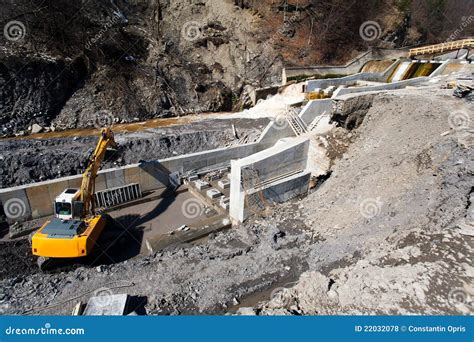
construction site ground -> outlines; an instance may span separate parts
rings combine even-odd
[[[116,135],[116,139],[120,146],[119,150],[106,156],[103,169],[136,163],[142,160],[155,160],[190,153],[255,141],[268,122],[267,118],[258,116],[254,119],[230,114],[219,115],[214,114],[207,120],[199,120],[189,123],[183,122],[176,124],[176,119],[166,121],[169,126],[155,127],[146,127],[139,131],[132,131],[137,128],[137,123],[123,128]],[[89,157],[96,142],[97,133],[95,129],[84,130],[77,136],[71,136],[69,132],[54,132],[27,138],[0,139],[0,176],[2,188],[62,177],[81,173]]]
[[[136,310],[152,314],[219,314],[236,312],[250,314],[472,314],[472,302],[450,301],[452,290],[460,289],[472,296],[472,268],[474,179],[472,103],[452,96],[453,89],[446,89],[446,79],[421,87],[379,93],[361,98],[368,110],[351,111],[361,125],[351,131],[339,126],[323,136],[323,140],[329,142],[328,153],[332,159],[330,175],[306,197],[268,208],[263,216],[254,216],[243,224],[212,234],[197,243],[185,243],[148,255],[139,255],[121,262],[90,267],[83,267],[43,274],[34,269],[25,239],[11,242],[1,250],[2,264],[21,265],[23,272],[4,274],[0,282],[0,314],[69,314],[78,301],[85,302],[93,294],[104,289],[113,293],[127,293],[138,298]],[[457,111],[468,114],[471,126],[454,129],[450,118]]]

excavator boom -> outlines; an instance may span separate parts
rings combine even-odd
[[[110,147],[117,148],[113,133],[110,128],[104,128],[101,132],[101,136],[97,145],[92,155],[89,160],[88,166],[83,175],[79,196],[79,200],[83,202],[84,206],[82,217],[85,217],[90,214],[93,214],[94,208],[95,180],[101,164],[104,158],[107,148]]]

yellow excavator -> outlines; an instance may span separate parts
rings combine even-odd
[[[94,203],[95,181],[98,172],[105,155],[107,148],[119,148],[114,139],[114,134],[110,128],[103,128],[97,145],[88,162],[88,166],[82,176],[82,182],[80,188],[67,188],[54,200],[54,217],[47,221],[32,237],[32,254],[38,256],[38,264],[41,269],[46,262],[56,258],[75,258],[88,256],[93,249],[107,222],[107,215],[95,213]]]

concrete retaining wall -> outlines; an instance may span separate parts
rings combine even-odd
[[[282,83],[284,84],[293,79],[304,77],[317,76],[326,77],[329,75],[349,75],[358,73],[368,61],[376,59],[387,59],[403,57],[407,57],[408,53],[408,49],[372,49],[355,58],[345,65],[339,66],[321,66],[299,67],[288,67],[283,69],[282,74]]]
[[[346,88],[340,88],[335,91],[333,95],[333,98],[338,96],[355,93],[364,92],[378,91],[389,90],[399,89],[403,88],[407,86],[414,85],[421,83],[429,79],[427,77],[418,77],[416,78],[392,83],[388,83],[380,85],[362,87]]]
[[[129,165],[124,167],[104,170],[100,171],[96,179],[96,191],[112,188],[123,185],[134,183],[140,184],[142,192],[150,191],[165,188],[168,184],[167,174],[178,171],[183,173],[196,169],[207,167],[224,162],[248,156],[258,151],[258,144],[254,143],[228,148],[218,149],[169,158],[158,161]],[[53,205],[54,198],[67,188],[79,188],[82,181],[82,176],[78,175],[14,187],[0,190],[0,198],[8,223],[28,221],[54,214]]]
[[[453,59],[449,59],[445,61],[432,73],[431,73],[430,77],[435,77],[439,75],[443,75],[444,73],[447,69],[449,64],[460,64],[460,61],[458,60]]]
[[[298,172],[306,172],[306,168],[308,159],[309,139],[305,138],[300,138],[290,142],[285,142],[242,159],[231,161],[231,168],[230,209],[229,213],[232,219],[237,222],[243,222],[250,214],[253,209],[258,210],[246,201],[246,196],[254,194],[257,191],[263,191],[263,195],[270,195],[273,191],[277,191],[277,186],[281,186],[280,190],[284,190],[287,195],[282,195],[281,199],[286,198],[290,193],[294,196],[300,194],[302,190],[301,180],[296,181]],[[256,177],[249,179],[245,179],[246,169],[256,173]],[[252,183],[258,188],[253,187],[249,189],[245,189],[243,184]],[[273,195],[265,200],[278,200],[277,195]],[[262,190],[268,189],[267,193]]]
[[[357,74],[336,78],[316,80],[311,80],[307,81],[306,86],[306,92],[311,92],[318,88],[322,89],[326,88],[330,86],[340,86],[342,85],[347,86],[355,84],[358,80],[371,81],[379,81],[381,74],[375,73],[357,73]]]
[[[356,73],[356,74],[343,77],[326,79],[314,80],[310,80],[306,82],[306,92],[310,92],[318,88],[324,89],[330,86],[347,86],[355,84],[358,81],[367,81],[386,82],[388,78],[394,70],[399,66],[400,60],[397,60],[390,65],[387,69],[380,73]]]
[[[262,133],[258,141],[260,151],[273,145],[279,140],[288,137],[294,137],[295,135],[293,131],[286,121],[283,115],[281,115],[268,124]],[[332,99],[321,99],[319,100],[313,100],[308,102],[299,114],[299,117],[304,121],[306,125],[310,125],[314,120],[317,117],[325,113],[330,113],[332,110]]]
[[[309,101],[305,106],[299,115],[301,119],[305,122],[306,125],[310,125],[317,117],[324,114],[328,114],[332,112],[332,105],[333,101],[330,99],[323,99],[317,100]]]
[[[165,159],[158,161],[171,172],[177,172],[185,173],[193,170],[212,166],[221,163],[230,161],[232,159],[237,159],[249,156],[259,150],[259,142],[256,143],[246,144],[233,147],[217,149],[189,154]]]
[[[262,194],[265,199],[269,204],[278,203],[283,203],[296,197],[302,195],[307,194],[309,188],[309,184],[311,176],[311,172],[308,170],[302,172],[273,183],[267,187],[262,190]],[[257,195],[258,191],[255,191],[247,196],[253,195]]]
[[[276,117],[273,121],[269,123],[262,133],[258,141],[262,149],[267,148],[271,146],[281,139],[287,137],[294,137],[295,135],[293,131],[286,121],[284,115],[279,115],[281,116]]]

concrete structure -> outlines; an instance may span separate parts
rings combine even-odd
[[[100,171],[96,179],[96,191],[102,191],[113,188],[121,187],[136,183],[144,194],[164,189],[172,185],[177,186],[182,178],[188,177],[189,182],[197,180],[199,176],[219,167],[225,170],[231,162],[239,169],[253,158],[269,159],[273,154],[280,155],[282,146],[274,146],[279,140],[305,133],[312,130],[322,117],[329,117],[333,110],[333,101],[329,99],[322,99],[308,102],[299,114],[294,113],[293,118],[306,128],[298,133],[288,120],[287,116],[277,117],[267,126],[256,143],[246,144],[228,148],[217,149],[117,168]],[[459,70],[472,70],[473,64],[469,61],[454,59],[445,60],[429,77],[419,77],[397,82],[355,87],[347,87],[361,81],[386,81],[391,74],[396,81],[398,72],[403,75],[403,62],[407,66],[415,62],[404,59],[395,60],[385,71],[378,73],[358,73],[361,68],[366,62],[375,58],[391,58],[406,54],[405,50],[377,50],[368,51],[344,66],[333,67],[329,66],[319,66],[307,68],[286,68],[283,72],[286,77],[299,77],[309,72],[319,75],[356,73],[349,76],[307,81],[306,91],[338,87],[332,95],[332,99],[345,95],[359,93],[398,89],[408,86],[413,86],[426,81],[435,76]],[[0,190],[0,199],[9,224],[43,218],[53,214],[53,201],[65,188],[79,188],[83,177],[78,175]],[[260,94],[264,97],[291,85],[261,89]],[[245,216],[241,209],[236,209],[235,202],[231,200],[230,211],[236,210],[234,217],[240,219]],[[231,190],[236,189],[234,172],[238,172],[232,168],[231,183]],[[288,180],[294,176],[287,174],[284,178]],[[275,159],[274,165],[280,165],[279,160]],[[227,185],[221,186],[216,185],[224,191]]]
[[[416,85],[428,80],[428,77],[418,77],[416,78],[410,79],[392,83],[387,83],[379,85],[362,87],[340,88],[334,93],[333,97],[349,94],[356,93],[377,91],[390,90],[401,89],[407,86],[411,86]]]
[[[92,297],[90,298],[84,311],[82,315],[89,316],[121,316],[126,314],[128,299],[128,294],[108,294],[102,296]],[[104,289],[105,294],[111,291],[107,289]]]
[[[466,39],[446,42],[438,44],[431,45],[414,48],[409,50],[409,57],[412,57],[420,55],[426,55],[446,52],[447,51],[458,50],[467,48],[469,49],[474,47],[474,38],[468,38]]]
[[[404,86],[404,83],[398,83],[407,80],[407,73],[413,65],[421,63],[439,64],[441,62],[437,60],[431,60],[417,61],[401,58],[394,62],[382,73],[358,73],[343,77],[314,80],[307,80],[305,90],[308,93],[319,91],[320,89],[332,86],[345,87],[356,85],[359,81],[389,82],[397,84],[395,88],[391,87],[385,87],[385,85],[380,85],[379,89],[398,89],[399,84],[400,85]],[[450,66],[454,64],[459,64],[459,66],[466,64],[470,65],[472,62],[459,59],[446,59],[432,72],[428,76],[433,77],[451,72]],[[342,93],[335,91],[332,95],[335,96]],[[372,91],[370,90],[362,89],[361,91]],[[348,93],[343,90],[342,94]],[[348,92],[354,92],[354,90],[349,90]]]
[[[287,67],[282,70],[282,85],[292,80],[314,76],[321,78],[329,78],[354,74],[359,73],[360,71],[367,62],[378,59],[394,59],[408,56],[408,49],[372,49],[358,56],[346,64],[341,66],[322,66],[300,67]]]
[[[210,186],[211,185],[207,182],[202,180],[198,180],[194,182],[194,186],[199,190],[203,190],[209,188]]]
[[[228,180],[222,180],[218,181],[218,186],[222,189],[226,189],[230,188],[230,181]]]
[[[235,222],[242,222],[251,214],[262,210],[260,204],[253,205],[252,199],[260,196],[264,206],[276,202],[281,202],[290,198],[307,193],[309,184],[309,173],[306,169],[308,157],[309,139],[296,139],[283,143],[277,144],[270,148],[239,160],[232,160],[231,167],[230,216]]]
[[[295,134],[285,117],[277,118],[276,119],[267,125],[267,126],[259,138],[258,143],[265,147],[269,147],[275,144],[281,139],[295,136]],[[325,114],[330,114],[332,111],[332,99],[323,99],[321,100],[317,100],[309,101],[303,108],[298,115],[301,120],[306,126],[310,126],[314,121],[316,119]]]
[[[219,190],[218,190],[214,188],[210,188],[212,189],[207,190],[206,194],[208,198],[213,199],[215,199],[223,195],[222,194]]]
[[[199,179],[198,175],[192,175],[188,177],[188,182],[190,182],[195,181]]]
[[[96,181],[96,191],[104,190],[134,183],[138,183],[143,193],[159,190],[164,190],[170,183],[168,176],[175,171],[184,174],[202,168],[209,167],[225,162],[229,163],[231,159],[236,159],[248,156],[256,152],[261,148],[257,142],[228,148],[217,149],[174,157],[161,160],[129,165],[123,167],[99,171]],[[15,187],[0,189],[0,199],[9,224],[28,221],[52,215],[54,211],[53,206],[54,199],[66,188],[79,188],[82,180],[82,175],[77,175]]]
[[[326,88],[332,86],[348,86],[355,85],[359,81],[365,81],[386,82],[389,77],[395,69],[397,69],[399,65],[402,60],[400,59],[395,61],[385,70],[383,72],[377,73],[360,72],[352,75],[342,77],[326,79],[312,80],[308,80],[306,83],[306,87],[305,92],[311,92],[316,91],[321,88]]]

